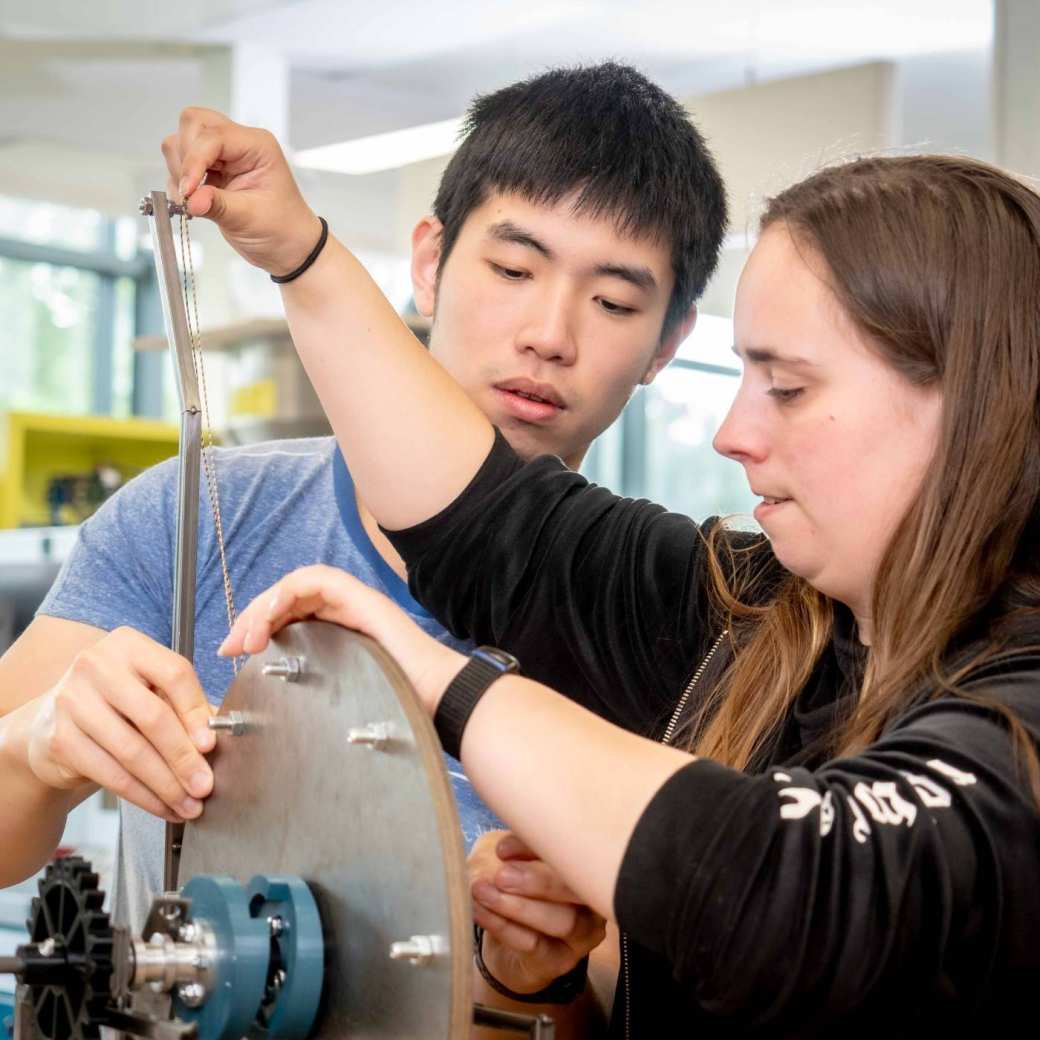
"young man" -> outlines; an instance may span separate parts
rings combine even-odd
[[[417,307],[434,318],[430,351],[523,456],[554,453],[576,467],[591,441],[617,417],[635,386],[652,381],[693,325],[694,303],[713,269],[725,224],[724,192],[713,162],[681,106],[631,69],[611,64],[549,73],[476,100],[465,139],[442,179],[433,212],[414,231],[412,271]],[[212,747],[207,702],[219,703],[232,678],[230,664],[214,655],[226,631],[222,582],[210,518],[204,515],[200,539],[195,672],[169,651],[175,469],[167,462],[134,481],[84,525],[79,542],[33,625],[0,662],[0,756],[9,808],[0,820],[0,885],[32,873],[54,849],[68,810],[100,784],[120,794],[123,818],[115,915],[137,925],[161,880],[162,820],[196,817],[213,780],[201,753]],[[238,603],[244,604],[284,572],[317,561],[345,568],[394,598],[438,638],[452,639],[409,595],[400,560],[357,497],[343,458],[331,438],[216,451],[228,561]],[[485,822],[454,763],[463,825],[470,840]],[[227,165],[209,181],[219,186],[235,172]]]

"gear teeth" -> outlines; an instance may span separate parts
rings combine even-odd
[[[34,1036],[39,1040],[99,1040],[99,1026],[107,1021],[110,998],[110,986],[113,973],[113,931],[109,915],[102,910],[105,894],[99,887],[99,876],[81,856],[69,856],[49,863],[38,885],[39,893],[32,901],[27,926],[33,941],[39,942],[52,937],[62,941],[75,937],[74,944],[78,950],[81,937],[87,968],[81,987],[39,985],[32,987],[33,1005],[38,1008],[53,1006],[58,1001],[69,1008],[73,1020],[68,1021],[45,1015],[42,1022],[37,1018]],[[50,907],[53,913],[55,889],[62,889],[63,920],[54,924],[60,931],[51,933],[47,925],[46,907]]]

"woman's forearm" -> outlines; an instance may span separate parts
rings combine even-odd
[[[283,287],[283,300],[294,343],[330,421],[362,499],[380,524],[391,529],[407,528],[439,512],[466,487],[491,449],[493,430],[485,416],[412,335],[359,262],[331,235],[321,257],[305,275]]]
[[[3,806],[0,816],[0,888],[12,885],[32,875],[50,858],[61,839],[68,812],[95,789],[88,785],[72,790],[60,790],[42,783],[31,770],[28,761],[28,730],[38,704],[30,701],[0,718],[0,774],[2,778]]]
[[[621,730],[543,686],[518,676],[506,676],[494,683],[478,704],[464,732],[461,762],[480,795],[540,857],[553,865],[573,891],[605,918],[614,919],[614,889],[629,839],[647,804],[668,779],[692,760],[687,754]]]

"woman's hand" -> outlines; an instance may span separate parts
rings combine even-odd
[[[554,870],[542,861],[512,832],[494,831],[481,836],[474,845],[469,857],[474,921],[484,929],[482,958],[491,975],[505,987],[519,993],[535,993],[572,969],[605,939],[605,919],[588,907],[564,884]]]
[[[224,656],[258,653],[266,647],[272,634],[294,621],[310,618],[330,621],[370,636],[391,654],[412,684],[431,718],[443,692],[466,661],[465,656],[429,636],[387,597],[342,570],[322,565],[314,565],[294,571],[257,596],[241,614],[218,652]]]

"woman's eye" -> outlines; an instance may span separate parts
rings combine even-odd
[[[624,306],[603,298],[599,298],[598,302],[602,308],[609,314],[622,316],[635,313],[635,308]]]
[[[781,402],[787,402],[792,401],[803,393],[804,388],[793,388],[771,387],[767,392],[773,398]]]
[[[490,261],[490,265],[495,272],[507,280],[517,281],[522,280],[528,277],[528,273],[522,270],[509,268]]]

